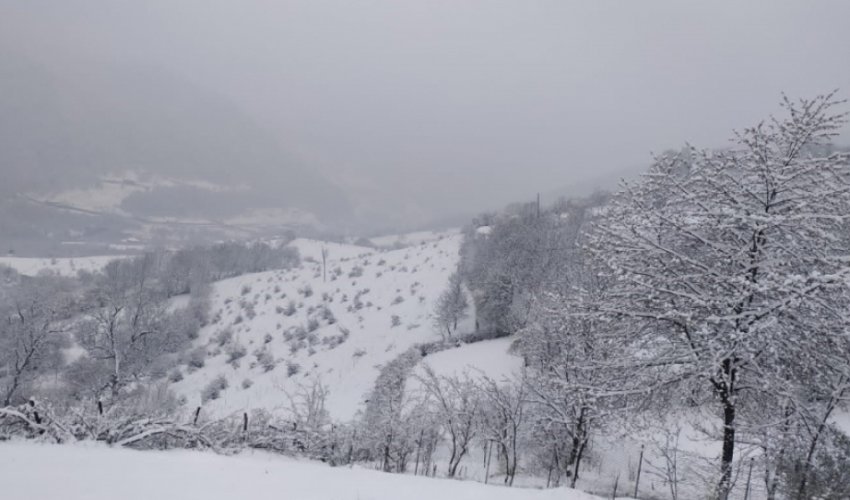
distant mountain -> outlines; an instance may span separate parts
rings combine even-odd
[[[93,189],[107,178],[131,171],[137,178],[181,180],[138,190],[121,199],[122,213],[142,217],[169,217],[203,219],[223,219],[243,217],[247,212],[279,209],[296,210],[315,215],[318,220],[329,221],[350,211],[350,203],[343,190],[286,155],[276,140],[250,120],[226,98],[156,67],[131,63],[112,65],[81,63],[59,69],[51,65],[42,66],[0,50],[0,175],[0,194],[7,202],[10,196],[26,193],[44,201],[67,191]],[[220,185],[227,189],[209,189]],[[194,181],[204,179],[204,186]]]

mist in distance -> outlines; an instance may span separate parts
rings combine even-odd
[[[7,2],[0,5],[0,158],[3,197],[89,186],[105,175],[130,171],[156,176],[208,182],[233,189],[226,199],[185,185],[135,193],[122,201],[122,209],[144,218],[162,216],[226,218],[245,210],[295,207],[314,215],[324,226],[344,233],[463,223],[472,214],[543,194],[544,202],[561,194],[584,195],[642,171],[655,154],[690,143],[703,147],[724,147],[732,129],[748,126],[778,110],[779,96],[808,97],[837,88],[850,93],[850,67],[846,64],[850,7],[846,2],[629,2],[228,2],[224,1],[144,2]],[[846,128],[837,142],[847,143]]]

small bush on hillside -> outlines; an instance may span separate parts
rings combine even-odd
[[[232,341],[233,337],[233,333],[232,329],[228,328],[224,328],[215,335],[214,339],[218,346],[222,347],[228,344]]]
[[[202,403],[206,403],[208,401],[218,399],[220,396],[221,392],[227,389],[228,385],[227,379],[224,375],[220,375],[212,380],[201,392],[201,399]]]
[[[226,351],[227,357],[227,362],[232,364],[238,360],[244,357],[247,353],[247,349],[242,345],[238,343],[234,343],[229,346]]]
[[[255,352],[255,356],[260,367],[262,367],[263,371],[266,372],[272,371],[276,366],[276,362],[273,355],[266,349],[263,349]]]
[[[318,319],[314,317],[311,317],[308,321],[306,328],[308,332],[313,332],[317,330],[319,328],[320,324]]]

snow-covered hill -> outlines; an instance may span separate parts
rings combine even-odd
[[[181,379],[171,386],[191,407],[202,404],[206,415],[218,415],[260,408],[274,410],[288,406],[287,396],[319,379],[329,390],[328,409],[333,418],[348,419],[360,409],[382,366],[414,344],[439,339],[430,318],[434,303],[445,287],[449,275],[456,269],[461,235],[451,232],[419,237],[416,245],[395,250],[385,250],[300,239],[291,243],[301,251],[304,260],[300,268],[284,271],[272,271],[241,276],[216,283],[211,296],[214,323],[202,329],[196,343],[193,361],[179,369],[181,374],[172,373],[172,379]],[[216,398],[202,398],[202,391],[223,376],[227,388],[216,392],[212,386],[206,393]],[[328,249],[326,279],[321,256],[323,248]]]
[[[0,481],[4,497],[11,499],[46,500],[167,499],[201,499],[208,500],[249,498],[253,500],[272,499],[313,500],[429,500],[446,499],[469,500],[591,500],[601,498],[565,488],[535,490],[484,485],[476,482],[445,480],[385,473],[359,468],[332,468],[324,464],[298,461],[264,453],[247,453],[234,457],[192,451],[142,452],[95,446],[63,446],[26,443],[0,444]]]
[[[16,257],[12,256],[0,257],[0,264],[10,267],[22,275],[33,276],[41,272],[49,272],[64,276],[75,276],[79,271],[98,272],[109,262],[124,257],[120,255],[105,255],[71,258],[50,258]]]

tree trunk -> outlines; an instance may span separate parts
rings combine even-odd
[[[735,437],[735,426],[736,408],[726,395],[723,403],[724,414],[723,443],[721,461],[721,474],[717,492],[717,500],[727,500],[731,489],[731,480],[734,457]]]

